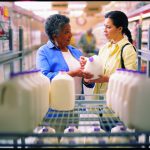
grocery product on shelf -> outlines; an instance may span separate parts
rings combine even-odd
[[[85,142],[85,138],[84,137],[74,136],[72,134],[72,137],[65,137],[65,136],[60,139],[60,143],[63,144],[84,144]],[[75,125],[71,125],[64,130],[64,134],[71,133],[69,134],[80,133],[82,132],[78,129],[77,129]]]
[[[107,143],[109,139],[108,137],[104,136],[105,137],[95,136],[88,136],[90,137],[86,137],[85,144],[96,144]],[[99,127],[95,127],[94,126],[93,131],[89,132],[92,133],[105,133],[105,131]]]
[[[59,74],[55,76],[51,82],[51,100],[50,107],[55,110],[62,110],[66,111],[74,109],[75,103],[75,86],[74,79],[65,72],[62,72],[62,71],[58,73]]]
[[[37,139],[37,136],[34,142],[35,143],[43,143],[47,144],[45,143],[50,144],[58,144],[58,137],[53,137],[50,136],[46,137],[38,137]],[[34,131],[34,133],[44,134],[55,133],[56,133],[55,129],[51,127],[47,126],[42,127],[40,130]]]
[[[33,130],[42,120],[45,114],[48,110],[49,104],[49,85],[50,83],[48,79],[47,81],[38,73],[37,69],[33,71],[26,71],[22,72],[14,73],[11,74],[11,79],[4,82],[0,85],[0,91],[1,95],[0,99],[1,103],[0,108],[0,131],[5,132],[29,132]],[[44,91],[42,91],[43,86],[46,87]],[[42,92],[44,93],[43,95]]]
[[[136,141],[136,138],[133,136],[125,136],[127,137],[123,136],[111,136],[109,142],[114,143],[127,143],[131,142]],[[134,130],[127,129],[127,127],[125,127],[122,123],[118,123],[116,126],[111,129],[111,133],[119,133],[130,132],[134,132]]]

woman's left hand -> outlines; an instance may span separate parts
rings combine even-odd
[[[83,72],[83,77],[87,79],[89,79],[93,78],[94,75],[91,73],[84,71]]]
[[[84,78],[84,81],[88,83],[94,83],[92,82],[97,83],[101,83],[108,82],[109,81],[109,77],[104,75],[99,75],[99,78],[95,79]]]

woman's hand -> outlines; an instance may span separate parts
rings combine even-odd
[[[91,73],[84,71],[83,72],[83,77],[87,79],[89,79],[93,78],[94,75]]]
[[[108,82],[109,81],[109,77],[104,75],[99,75],[99,78],[95,79],[90,79],[84,78],[84,81],[88,83],[94,83],[92,82],[97,83],[101,83]]]
[[[87,61],[87,57],[82,56],[81,55],[79,60],[80,62],[81,68],[85,68],[84,67]]]
[[[82,68],[78,68],[75,70],[69,71],[68,74],[73,77],[79,76],[77,77],[83,77],[83,69]]]

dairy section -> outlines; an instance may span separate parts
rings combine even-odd
[[[150,148],[150,122],[149,118],[150,110],[149,108],[150,104],[150,44],[150,2],[146,1],[73,1],[50,2],[24,1],[16,1],[12,2],[0,2],[0,148],[70,148]]]

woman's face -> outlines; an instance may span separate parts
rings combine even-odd
[[[58,46],[63,47],[65,47],[70,44],[71,36],[72,38],[71,28],[70,24],[66,24],[62,29],[59,34],[56,38],[57,44],[58,42]]]
[[[122,27],[118,27],[118,28],[114,25],[112,19],[108,18],[106,18],[104,22],[104,33],[107,39],[110,40],[116,41],[118,38],[118,36],[119,38],[121,34],[122,35],[121,31]]]

